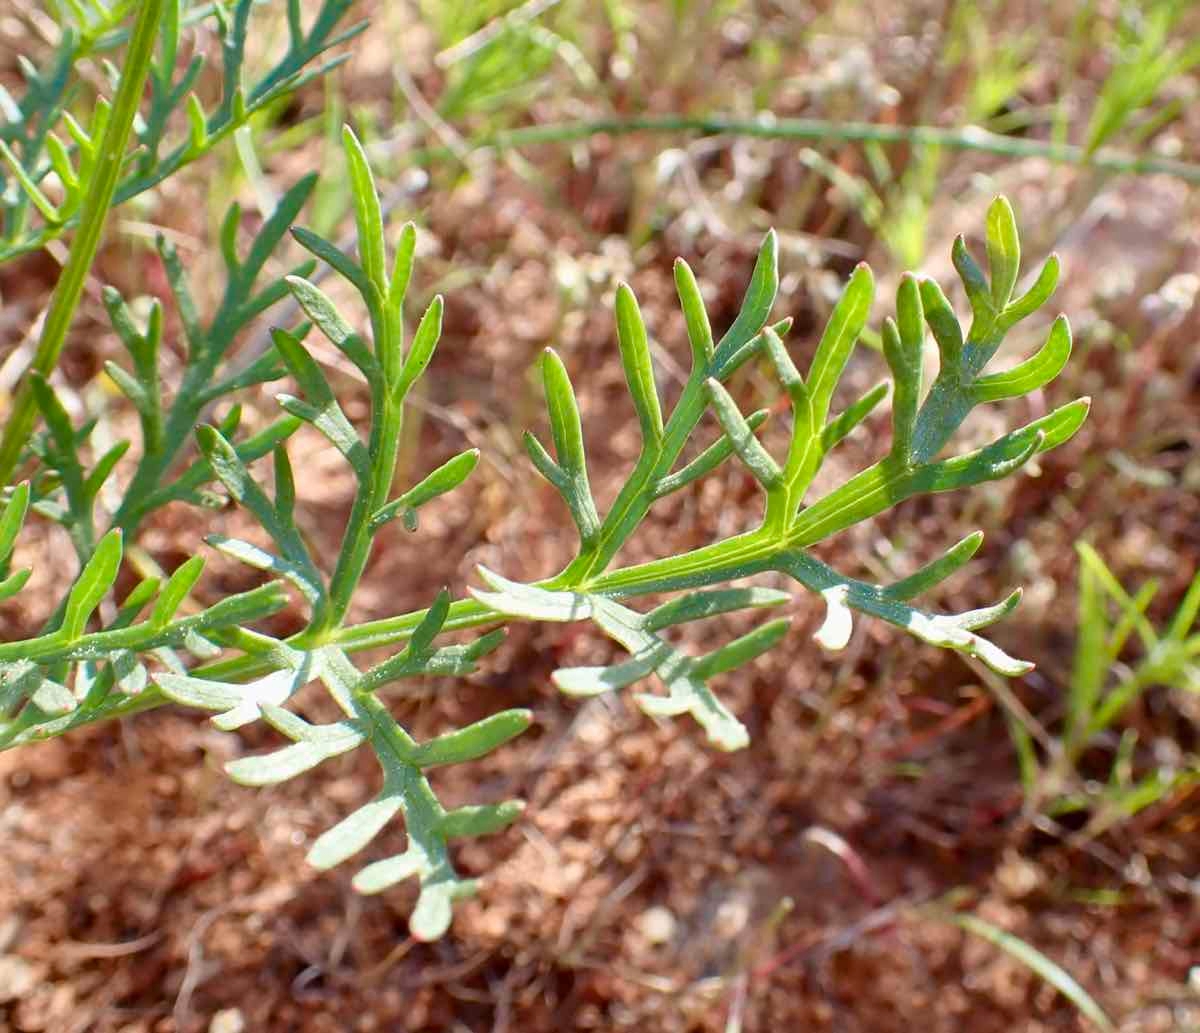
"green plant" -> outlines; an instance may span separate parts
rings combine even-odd
[[[1094,154],[1117,134],[1126,133],[1134,140],[1141,142],[1179,117],[1185,103],[1179,98],[1151,110],[1169,84],[1185,75],[1200,63],[1200,45],[1181,23],[1188,13],[1190,5],[1174,0],[1155,0],[1148,4],[1124,4],[1118,20],[1111,68],[1096,98],[1086,131],[1085,148],[1088,154]]]
[[[338,31],[353,0],[323,0],[310,17],[298,0],[287,3],[288,46],[274,65],[251,82],[246,81],[245,57],[255,0],[238,0],[233,4],[197,4],[181,0],[156,0],[148,5],[125,0],[110,6],[94,0],[54,6],[59,22],[59,44],[42,69],[25,61],[26,92],[19,102],[3,92],[0,99],[5,117],[0,133],[0,262],[43,247],[96,215],[84,202],[93,179],[104,172],[103,163],[116,164],[109,208],[145,192],[202,157],[256,115],[344,61],[346,54],[312,65],[320,56],[364,30],[366,22]],[[114,107],[102,97],[94,97],[90,115],[81,114],[79,94],[89,80],[77,73],[82,61],[128,42],[132,45],[119,72],[110,65],[106,69],[118,92],[122,83],[131,83],[135,110],[145,84],[149,85],[149,102],[132,130],[136,151],[130,156],[99,145]],[[204,20],[214,20],[221,41],[220,100],[208,111],[194,91],[206,64],[198,53],[178,72],[184,41],[183,30]],[[139,32],[121,29],[132,10],[142,16],[144,55],[131,52]],[[186,138],[174,140],[176,114],[187,123]]]
[[[548,86],[541,81],[556,58],[560,58],[583,85],[595,85],[595,75],[573,42],[546,23],[557,4],[542,2],[523,4],[448,0],[420,4],[426,21],[436,34],[440,50],[436,63],[447,72],[446,85],[437,102],[439,114],[451,120],[475,113],[499,113],[508,122],[514,114],[525,111],[539,88],[544,92]],[[571,12],[564,20],[569,31],[575,19]]]
[[[309,857],[320,868],[340,863],[363,849],[396,814],[403,814],[409,844],[402,854],[365,866],[353,880],[360,890],[374,893],[412,875],[421,882],[412,931],[430,939],[447,929],[453,901],[474,890],[452,867],[450,840],[497,831],[521,813],[519,801],[444,809],[431,789],[428,768],[475,759],[526,729],[529,711],[509,710],[425,743],[414,742],[385,703],[387,687],[406,677],[468,673],[502,638],[500,628],[462,645],[436,645],[441,633],[519,620],[590,620],[632,655],[612,667],[560,669],[554,679],[566,693],[587,694],[622,688],[655,672],[668,695],[639,694],[637,704],[652,716],[692,715],[719,749],[745,746],[749,735],[708,684],[780,640],[787,622],[777,620],[703,657],[686,656],[663,634],[680,623],[786,600],[783,592],[721,585],[767,571],[781,572],[821,595],[828,611],[817,641],[832,650],[847,644],[854,610],[884,619],[929,643],[970,654],[1007,676],[1030,668],[976,633],[1016,607],[1019,591],[993,606],[956,615],[935,615],[908,602],[964,566],[981,544],[977,533],[894,585],[876,585],[843,576],[811,555],[809,547],[914,495],[965,487],[1005,476],[1071,436],[1086,417],[1086,399],[1070,403],[976,451],[941,459],[952,436],[976,405],[1017,397],[1046,384],[1062,369],[1071,348],[1066,319],[1057,319],[1042,350],[1010,371],[983,372],[1009,330],[1047,301],[1058,279],[1058,262],[1049,259],[1025,294],[1015,293],[1021,255],[1013,212],[1002,198],[988,210],[988,276],[958,240],[953,255],[974,315],[966,332],[937,283],[905,275],[881,337],[894,382],[891,449],[878,462],[811,503],[806,498],[826,455],[869,416],[888,392],[882,383],[831,418],[835,389],[871,311],[874,281],[864,265],[850,279],[802,377],[783,342],[790,321],[769,322],[778,287],[776,237],[765,238],[740,313],[725,335],[715,341],[693,273],[678,261],[675,277],[692,351],[692,372],[672,410],[663,414],[644,325],[632,290],[621,285],[615,305],[620,355],[642,434],[642,452],[612,506],[602,518],[590,492],[581,418],[564,363],[549,349],[541,361],[554,456],[531,434],[525,440],[532,463],[562,496],[578,531],[578,554],[559,574],[525,585],[481,569],[484,587],[455,602],[443,591],[428,609],[354,626],[346,618],[379,529],[398,518],[415,531],[419,507],[462,483],[478,461],[475,451],[461,453],[397,496],[393,481],[406,397],[428,366],[440,335],[442,301],[435,297],[409,339],[402,309],[412,269],[416,229],[405,226],[389,259],[383,213],[362,148],[348,129],[344,136],[358,237],[358,260],[308,229],[294,228],[295,239],[350,286],[359,297],[370,333],[360,334],[302,269],[254,294],[253,282],[312,187],[308,179],[290,190],[243,260],[235,251],[236,209],[221,234],[229,286],[213,320],[202,323],[170,247],[160,248],[188,339],[187,385],[168,412],[160,411],[157,357],[162,318],[156,308],[142,329],[114,291],[106,295],[110,316],[131,357],[132,370],[108,369],[141,418],[141,454],[114,520],[92,548],[95,492],[121,461],[124,445],[99,456],[89,473],[79,455],[89,430],[75,431],[43,381],[32,389],[49,428],[32,450],[43,464],[32,483],[12,490],[0,527],[0,556],[6,560],[29,501],[68,528],[83,562],[82,572],[43,635],[0,646],[0,746],[14,746],[171,701],[216,712],[215,725],[230,731],[262,717],[290,745],[228,764],[232,778],[253,785],[280,782],[359,746],[372,750],[382,771],[380,794],[316,840]],[[132,533],[147,510],[170,501],[208,502],[213,482],[256,519],[271,547],[210,535],[212,547],[278,580],[189,617],[176,616],[200,572],[201,560],[189,560],[160,585],[149,579],[88,627],[120,571],[123,534]],[[735,456],[760,485],[765,502],[760,527],[690,552],[622,568],[613,561],[657,501],[692,484]],[[285,439],[300,423],[309,424],[339,450],[357,487],[330,570],[313,555],[295,518],[296,491]],[[236,445],[237,412],[195,433],[201,457],[177,474],[183,439],[208,401],[287,372],[299,391],[278,396],[285,418]],[[777,375],[792,409],[787,457],[777,461],[754,435],[766,414],[743,417],[725,384],[750,361],[764,361]],[[273,331],[273,348],[246,372],[222,380],[219,367],[233,332],[287,289],[305,312],[304,325]],[[304,340],[314,327],[359,370],[370,390],[370,416],[362,430],[350,421]],[[298,593],[308,614],[302,631],[281,640],[249,625],[283,605],[283,583]],[[317,726],[284,707],[299,687],[321,683],[343,717]],[[921,360],[927,325],[940,351],[940,371],[922,400]],[[708,411],[717,418],[718,437],[688,463],[680,460]],[[274,491],[261,488],[248,464],[273,455]],[[356,650],[392,646],[390,657],[363,669],[352,661]],[[644,613],[629,601],[651,592],[683,593]],[[5,570],[4,594],[16,595],[26,575]],[[205,661],[187,670],[181,649]]]
[[[1092,1026],[1103,1031],[1112,1031],[1116,1028],[1108,1016],[1087,991],[1062,967],[1026,941],[974,914],[958,912],[944,907],[942,901],[932,905],[926,905],[920,912],[934,919],[953,925],[1001,950],[1067,999]],[[945,902],[950,904],[959,893],[949,894]]]
[[[1066,695],[1066,708],[1061,735],[1041,764],[1027,736],[1018,730],[1025,784],[1032,805],[1055,817],[1078,811],[1087,814],[1086,836],[1097,835],[1200,777],[1200,759],[1181,757],[1175,764],[1156,762],[1148,757],[1134,726],[1119,730],[1120,723],[1147,690],[1159,686],[1200,693],[1200,572],[1196,575],[1167,625],[1159,630],[1146,615],[1160,587],[1152,580],[1130,595],[1090,544],[1079,544],[1078,624],[1075,656]],[[1109,772],[1103,781],[1086,777],[1088,754],[1103,756]],[[1136,641],[1136,658],[1127,657]]]
[[[148,0],[139,6],[122,73],[111,72],[117,88],[113,104],[98,97],[87,128],[67,111],[75,64],[109,37],[131,5],[76,4],[62,18],[78,20],[79,29],[64,23],[60,45],[48,72],[26,71],[29,86],[21,105],[11,105],[10,118],[0,138],[0,154],[19,189],[12,190],[0,179],[0,262],[43,246],[73,227],[77,229],[30,367],[33,373],[47,377],[55,368],[111,208],[159,184],[246,123],[251,116],[341,61],[338,57],[313,70],[305,67],[325,50],[356,35],[362,25],[336,36],[332,34],[351,0],[324,0],[310,28],[304,30],[299,0],[289,0],[287,11],[289,47],[282,59],[248,90],[242,82],[252,0],[239,0],[231,15],[219,4],[210,9],[217,18],[223,57],[221,102],[208,114],[193,90],[204,63],[197,54],[176,81],[181,28],[190,12],[182,0]],[[0,440],[0,482],[9,480],[36,417],[30,380],[19,391]],[[172,112],[186,107],[188,138],[170,148],[166,139]],[[138,121],[139,108],[147,82],[152,90],[147,113]],[[54,202],[42,187],[53,179],[61,198]],[[55,131],[62,123],[74,145],[74,152]],[[139,148],[134,155],[126,154],[131,135]],[[40,214],[40,225],[31,225],[31,210]]]

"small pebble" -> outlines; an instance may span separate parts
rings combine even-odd
[[[23,959],[13,955],[0,956],[0,1003],[23,1000],[32,990],[37,982],[36,973],[32,965]]]
[[[239,1008],[228,1008],[215,1013],[209,1025],[208,1033],[244,1033],[246,1026],[244,1018]]]
[[[657,906],[648,909],[641,915],[638,924],[641,934],[648,943],[655,946],[667,943],[674,937],[677,921],[673,913],[667,907]]]

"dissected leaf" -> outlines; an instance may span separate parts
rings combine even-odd
[[[1052,258],[1027,293],[1013,300],[1021,265],[1015,218],[1002,198],[988,210],[986,274],[959,238],[952,257],[974,315],[967,332],[938,284],[904,275],[880,339],[894,382],[891,446],[884,457],[815,500],[807,499],[828,452],[866,420],[888,391],[882,383],[836,411],[832,405],[874,302],[873,274],[862,265],[849,277],[803,377],[782,339],[791,322],[767,323],[779,288],[778,241],[767,234],[737,317],[716,345],[699,288],[686,263],[674,269],[694,367],[665,413],[645,325],[632,291],[622,283],[616,291],[617,337],[625,381],[641,428],[642,448],[603,521],[590,490],[580,408],[563,360],[548,348],[540,361],[554,455],[531,434],[524,439],[533,464],[565,499],[581,537],[578,553],[557,575],[526,585],[479,567],[484,587],[456,603],[444,589],[425,610],[347,627],[380,527],[398,516],[414,531],[418,507],[460,485],[479,462],[477,449],[461,452],[400,494],[394,494],[406,395],[428,367],[441,334],[443,302],[435,296],[406,349],[402,307],[412,272],[416,229],[402,229],[389,272],[384,214],[364,148],[346,128],[347,179],[358,231],[358,259],[311,231],[296,229],[295,239],[357,291],[364,314],[343,315],[306,266],[254,293],[254,281],[311,192],[310,177],[286,193],[243,259],[239,256],[240,208],[230,208],[219,235],[229,282],[217,314],[206,324],[174,247],[159,244],[187,346],[180,399],[166,407],[157,368],[163,316],[156,307],[143,333],[115,292],[104,295],[113,325],[131,355],[133,372],[114,365],[109,375],[137,410],[149,456],[132,480],[139,501],[123,507],[93,550],[84,531],[73,532],[87,561],[64,601],[59,626],[26,643],[0,643],[0,746],[141,703],[151,680],[176,703],[212,711],[215,726],[232,731],[260,718],[288,742],[226,765],[235,781],[262,787],[296,777],[358,747],[373,752],[382,780],[373,795],[314,841],[308,860],[324,869],[364,851],[397,818],[404,822],[403,852],[363,866],[353,885],[368,894],[414,877],[420,890],[409,927],[420,940],[441,936],[451,923],[453,903],[476,890],[454,870],[450,839],[495,833],[521,815],[521,800],[443,807],[426,773],[432,767],[476,760],[527,730],[531,711],[511,708],[421,742],[392,715],[384,689],[411,677],[468,675],[504,637],[501,628],[457,644],[437,644],[444,634],[511,620],[591,621],[626,652],[613,664],[558,669],[552,678],[566,694],[585,696],[625,688],[653,673],[666,691],[635,693],[636,704],[651,717],[691,716],[720,750],[746,746],[749,732],[708,684],[780,643],[789,621],[772,619],[696,657],[665,637],[679,624],[789,601],[786,592],[729,583],[774,571],[820,595],[826,612],[815,639],[830,651],[848,645],[856,611],[882,619],[929,643],[977,657],[995,672],[1015,677],[1031,668],[977,633],[1012,612],[1021,593],[964,614],[936,614],[907,602],[962,568],[980,547],[977,533],[891,586],[846,578],[808,553],[809,547],[912,496],[973,485],[1010,474],[1075,433],[1088,411],[1085,398],[1058,408],[974,451],[955,453],[950,441],[975,406],[1040,390],[1061,371],[1071,348],[1066,319],[1056,321],[1043,348],[1008,371],[986,372],[1008,328],[1050,297],[1059,269]],[[222,553],[291,581],[310,603],[308,622],[284,641],[250,625],[287,600],[279,583],[227,598],[190,616],[179,616],[202,571],[199,556],[182,563],[164,583],[145,578],[113,615],[104,601],[122,562],[122,532],[166,500],[204,501],[213,478],[257,521],[273,545],[210,536]],[[684,553],[608,569],[658,498],[687,487],[736,454],[766,495],[761,525]],[[52,471],[32,505],[76,526],[125,451],[109,446],[87,472],[77,457],[91,427],[77,431],[47,383],[33,386],[48,429],[32,446]],[[311,552],[298,522],[306,472],[281,445],[304,420],[340,451],[355,476],[341,540],[328,560]],[[229,391],[275,378],[286,369],[299,389],[279,402],[292,416],[235,445],[243,414],[238,404],[195,432],[203,457],[172,481],[178,447],[205,408]],[[768,410],[744,417],[726,381],[756,354],[783,388],[769,403],[791,411],[787,461],[777,462],[755,435]],[[245,323],[290,292],[309,321],[293,331],[275,329],[270,348],[244,365],[222,365],[229,343]],[[236,121],[257,103],[239,84],[249,0],[217,13],[227,37],[221,116]],[[303,337],[316,326],[366,377],[366,407],[345,411]],[[147,117],[151,163],[165,90],[191,96],[193,80],[173,78],[178,25],[166,25]],[[1116,625],[1099,620],[1087,646],[1112,660],[1142,626],[1151,591],[1123,600]],[[0,516],[0,597],[19,590],[27,573],[8,574],[6,565],[32,493],[18,486]],[[1148,659],[1147,677],[1188,652],[1200,597],[1198,587],[1181,604],[1165,646]],[[1081,670],[1091,691],[1074,695],[1076,739],[1086,742],[1100,713],[1123,702]],[[317,679],[342,717],[316,725],[283,705]],[[85,133],[74,150],[48,143],[51,164],[67,186],[96,148]],[[1124,779],[1113,806],[1141,807],[1162,784]],[[206,146],[217,124],[190,100],[189,147]],[[709,408],[723,433],[699,454],[684,449]],[[927,328],[940,349],[939,375],[923,398],[922,355]],[[290,0],[285,16],[292,44],[322,33],[304,29],[300,3]],[[352,648],[404,644],[363,670],[351,661]],[[249,464],[274,451],[274,497],[263,490]],[[628,599],[660,590],[676,595],[643,614]],[[1105,585],[1093,568],[1088,597],[1097,615]],[[189,669],[185,651],[218,661]]]

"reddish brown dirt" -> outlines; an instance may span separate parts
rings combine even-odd
[[[408,936],[409,887],[366,899],[350,890],[350,871],[314,872],[303,860],[310,841],[376,790],[371,758],[351,754],[278,789],[254,792],[230,784],[220,763],[273,741],[261,728],[230,737],[173,708],[0,756],[0,1029],[23,1033],[170,1033],[256,1031],[720,1031],[736,1020],[747,1033],[827,1029],[852,1033],[1086,1030],[1076,1010],[1026,967],[945,920],[959,906],[1012,933],[1065,967],[1129,1033],[1200,1029],[1200,999],[1188,977],[1200,960],[1200,793],[1183,790],[1091,843],[1069,843],[1026,822],[1013,750],[988,682],[961,661],[863,619],[847,651],[831,658],[811,643],[821,607],[801,594],[786,643],[719,689],[753,734],[748,750],[721,756],[685,724],[654,724],[623,698],[579,704],[556,695],[548,679],[555,666],[611,656],[605,643],[571,626],[519,627],[473,679],[431,682],[394,709],[419,738],[516,704],[534,708],[534,729],[486,760],[435,775],[447,804],[523,796],[530,809],[510,831],[456,848],[460,869],[485,879],[441,943],[417,944]],[[465,489],[429,508],[415,537],[396,528],[376,554],[354,618],[369,619],[424,605],[443,583],[460,593],[479,562],[518,578],[548,573],[570,556],[569,522],[522,457],[518,431],[544,421],[530,368],[543,345],[559,347],[580,392],[597,498],[611,500],[637,448],[608,310],[615,278],[630,276],[654,336],[679,364],[687,358],[669,262],[685,253],[711,294],[714,324],[728,325],[753,262],[755,231],[693,232],[673,217],[636,249],[627,244],[652,177],[653,142],[595,140],[567,171],[558,152],[530,156],[564,177],[561,197],[494,165],[466,184],[439,175],[413,205],[428,207],[417,294],[447,290],[446,328],[402,462],[409,479],[470,444],[486,457]],[[1196,260],[1197,216],[1193,200],[1172,182],[1094,183],[1031,162],[1002,168],[973,158],[948,175],[965,185],[970,170],[994,170],[1035,241],[1074,189],[1100,190],[1108,207],[1059,239],[1068,270],[1060,302],[1080,331],[1073,366],[1046,394],[971,424],[972,440],[1082,392],[1097,399],[1092,419],[1074,442],[1041,460],[1039,476],[912,503],[821,548],[822,557],[852,575],[903,574],[977,526],[989,534],[979,558],[935,600],[949,609],[985,604],[1021,582],[1028,598],[995,638],[1040,666],[1012,690],[1047,725],[1057,722],[1074,644],[1074,540],[1087,536],[1125,579],[1161,578],[1160,618],[1179,597],[1200,552],[1200,374],[1196,310],[1162,285]],[[812,354],[829,286],[862,254],[877,260],[884,287],[896,279],[864,225],[826,197],[786,229],[831,235],[839,247],[806,259],[793,240],[778,313],[797,315],[796,354]],[[758,515],[754,482],[731,466],[689,496],[663,504],[628,550],[631,561],[690,548],[747,527]],[[349,480],[325,451],[302,460],[300,519],[316,544],[332,542],[349,496]],[[195,550],[212,522],[182,508],[158,515],[141,544],[167,568]],[[66,384],[78,388],[114,349],[93,294],[67,357]],[[131,291],[156,289],[157,266],[145,250],[122,242],[104,254],[99,274]],[[1145,734],[1195,745],[1182,705],[1159,692],[1129,719]],[[771,215],[801,173],[785,147],[764,146],[763,205]],[[886,416],[843,445],[822,480],[832,485],[879,453]],[[980,227],[984,192],[940,208],[935,253],[946,255],[950,231]],[[67,574],[53,536],[36,530],[25,544],[45,590]],[[202,589],[211,598],[250,584],[243,570],[214,561]],[[847,395],[880,379],[883,364],[865,348],[848,374]],[[6,298],[28,279],[49,286],[41,258],[4,271]],[[769,378],[752,372],[734,385],[744,403],[772,397]],[[0,617],[6,637],[28,631],[42,614],[8,609]],[[1170,482],[1150,489],[1113,458],[1117,451]],[[709,646],[749,626],[733,620],[691,633]],[[1103,272],[1136,260],[1137,286],[1105,284]],[[734,175],[725,149],[704,182],[715,189]],[[404,834],[393,828],[370,851],[394,853]],[[299,709],[318,716],[326,701],[305,695]],[[246,528],[238,514],[221,514],[222,530]],[[250,418],[273,411],[264,391]]]

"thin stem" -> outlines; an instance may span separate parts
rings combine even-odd
[[[373,458],[368,480],[360,482],[347,523],[348,531],[342,545],[329,587],[329,606],[322,619],[313,626],[310,635],[319,640],[344,619],[369,558],[374,540],[370,517],[388,501],[394,478],[399,451],[407,386],[402,382],[391,382],[391,377],[402,378],[402,371],[381,362],[380,386],[372,390],[373,415],[369,453]],[[368,300],[378,356],[400,356],[403,350],[403,327],[399,318],[388,318],[382,304]],[[387,288],[380,284],[381,295]]]
[[[329,589],[330,604],[323,627],[314,629],[319,637],[323,631],[338,625],[344,618],[369,557],[374,538],[370,525],[370,516],[385,504],[390,493],[399,447],[403,408],[401,400],[387,398],[381,416],[378,450],[372,449],[377,458],[373,464],[369,481],[363,484],[356,495],[348,522],[349,531],[342,547]]]
[[[140,7],[111,114],[99,149],[95,169],[83,205],[79,228],[55,291],[30,370],[49,376],[57,364],[87,277],[96,254],[124,161],[127,145],[147,79],[165,0],[144,0]],[[0,483],[8,484],[34,425],[37,413],[29,378],[25,378],[17,393],[0,442]]]
[[[712,584],[761,572],[771,568],[771,557],[782,548],[759,528],[754,531],[665,560],[651,561],[603,574],[584,585],[573,585],[574,590],[605,593],[628,598],[650,593]],[[423,609],[416,611],[340,629],[329,635],[328,641],[349,653],[406,642],[429,610]],[[508,623],[508,619],[470,597],[452,602],[442,631],[458,631]],[[199,667],[191,673],[198,677],[235,681],[261,675],[271,669],[269,661],[260,656],[241,656]],[[537,588],[563,588],[563,575],[536,582]]]
[[[148,448],[140,457],[132,479],[110,524],[121,529],[130,536],[154,506],[152,498],[156,489],[162,486],[168,472],[197,425],[205,404],[202,399],[202,389],[212,383],[216,368],[221,358],[220,352],[207,347],[200,359],[187,368],[162,432],[160,447],[152,451]],[[209,339],[216,337],[210,332]]]
[[[709,136],[744,136],[771,139],[840,142],[902,143],[988,153],[1010,158],[1040,157],[1054,163],[1095,168],[1121,174],[1165,174],[1193,183],[1200,183],[1200,165],[1149,155],[1142,156],[1104,148],[1090,154],[1084,148],[1069,144],[1000,135],[975,126],[948,128],[922,125],[910,126],[794,118],[742,119],[720,115],[708,116],[664,115],[612,118],[521,127],[484,135],[471,142],[470,150],[511,150],[532,145],[570,143],[600,134],[623,135],[642,132],[661,133],[698,133]],[[443,146],[405,153],[407,162],[427,163],[454,156]]]
[[[137,696],[127,696],[114,692],[98,707],[92,710],[79,709],[59,719],[24,726],[19,718],[5,722],[0,720],[0,751],[31,743],[53,739],[72,730],[110,720],[118,720],[157,708],[170,702],[155,683],[150,683]]]
[[[558,587],[576,588],[590,581],[608,565],[648,512],[655,499],[652,486],[670,472],[705,409],[701,376],[693,375],[688,381],[664,432],[664,436],[654,452],[644,452],[604,521],[596,541],[591,548],[584,548],[579,557],[554,583]]]
[[[606,593],[627,598],[651,593],[708,585],[772,570],[772,557],[786,547],[762,527],[751,532],[666,560],[652,561],[604,574],[576,589]],[[390,618],[327,631],[326,642],[350,653],[378,647],[397,645],[408,640],[428,611],[424,609]],[[244,655],[195,668],[193,676],[225,681],[249,680],[274,669],[268,655]],[[71,727],[78,727],[147,710],[169,702],[153,683],[131,701],[126,699],[89,713],[73,715]],[[470,597],[453,602],[442,631],[457,631],[507,623],[508,619]],[[62,728],[43,735],[35,731],[6,738],[0,725],[0,750],[40,737],[59,735]],[[290,644],[310,646],[319,636],[309,629],[295,637]],[[537,583],[541,587],[552,587],[561,581],[562,575]]]

